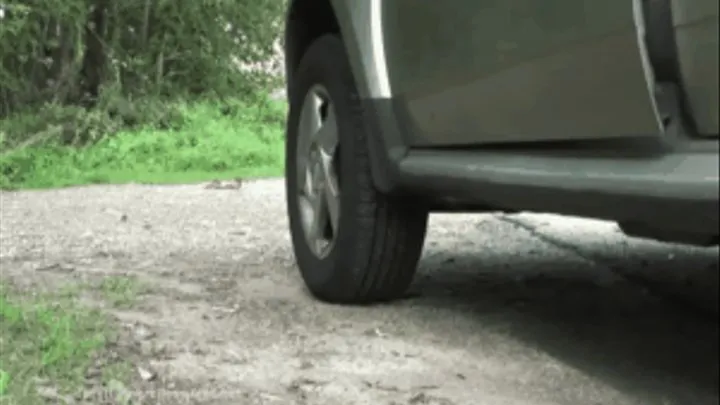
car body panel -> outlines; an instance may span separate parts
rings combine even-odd
[[[342,34],[347,47],[352,68],[356,78],[359,93],[362,98],[391,98],[387,74],[387,66],[385,58],[382,19],[382,0],[351,1],[347,0],[330,0],[339,22]]]
[[[699,244],[718,242],[718,141],[697,138],[682,125],[663,126],[657,105],[666,113],[684,96],[690,114],[703,134],[717,134],[717,17],[717,0],[672,0],[675,32],[657,25],[645,33],[643,0],[556,0],[540,1],[461,0],[329,0],[337,17],[365,114],[373,180],[377,189],[384,193],[417,196],[419,202],[440,210],[461,207],[471,210],[535,210],[616,220],[636,235]],[[656,83],[645,40],[657,30],[677,39],[677,67],[682,79],[675,83]],[[674,51],[663,56],[673,62]],[[566,139],[573,142],[542,142]]]
[[[718,79],[719,58],[718,41],[718,0],[672,0],[673,16],[681,77],[690,115],[699,134],[717,137],[719,132],[718,112],[720,108],[719,101],[719,93],[720,85]]]
[[[443,202],[434,208],[442,210],[459,202],[465,207],[475,205],[487,210],[548,212],[618,221],[625,230],[636,236],[700,245],[716,245],[718,240],[718,202],[720,191],[718,187],[718,144],[714,141],[697,141],[662,152],[657,151],[650,141],[642,153],[626,153],[627,148],[622,141],[611,147],[597,147],[572,150],[541,150],[521,147],[502,150],[412,150],[401,163],[403,186]]]
[[[403,100],[410,122],[403,123],[410,131],[410,144],[414,146],[434,146],[638,136],[658,136],[662,130],[647,77],[640,45],[633,2],[625,0],[551,0],[540,2],[532,0],[456,0],[445,2],[430,0],[394,0],[383,2],[383,26],[390,84],[393,95]]]

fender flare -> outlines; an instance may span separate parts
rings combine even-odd
[[[340,33],[344,43],[348,59],[363,108],[364,118],[368,127],[368,135],[367,139],[370,158],[372,179],[376,188],[383,193],[394,193],[398,187],[398,162],[406,152],[397,123],[394,105],[387,81],[386,67],[383,53],[377,54],[378,41],[382,41],[382,35],[377,33],[382,24],[380,10],[382,0],[291,0],[286,17],[285,48],[285,63],[287,94],[290,96],[293,71],[292,59],[297,51],[292,48],[293,41],[289,38],[294,7],[305,7],[320,1],[328,1],[337,22]]]

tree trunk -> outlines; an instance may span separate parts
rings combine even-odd
[[[97,0],[92,8],[85,27],[85,49],[81,71],[83,87],[83,102],[91,106],[97,102],[104,76],[105,66],[107,62],[107,58],[102,40],[105,30],[106,22],[107,0]]]

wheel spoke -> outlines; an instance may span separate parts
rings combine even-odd
[[[310,200],[312,208],[312,219],[307,230],[307,238],[310,245],[315,252],[318,254],[323,240],[325,228],[327,224],[327,211],[324,206],[324,199],[320,196],[316,196]]]
[[[302,195],[309,197],[313,196],[313,182],[311,166],[308,164],[306,164],[305,169],[301,171],[298,171],[299,178],[298,181],[299,188]]]
[[[297,145],[296,156],[297,190],[303,226],[308,246],[318,257],[324,257],[338,230],[340,213],[340,200],[339,183],[336,171],[336,156],[338,152],[339,136],[334,108],[325,90],[320,85],[308,92],[299,114]]]
[[[337,231],[339,219],[340,192],[335,168],[333,156],[328,155],[324,150],[320,152],[323,188],[323,195],[328,213],[329,219],[333,232]]]
[[[333,105],[331,103],[327,109],[327,114],[321,128],[317,131],[315,140],[322,150],[329,155],[333,155],[338,143],[338,132],[336,118]]]
[[[331,103],[328,107],[325,121],[317,136],[317,141],[320,146],[320,157],[321,161],[324,186],[324,195],[330,223],[332,227],[333,233],[337,230],[339,218],[339,191],[337,177],[335,172],[334,159],[338,143],[338,132],[335,112]]]
[[[298,154],[297,159],[297,170],[296,174],[297,178],[297,183],[298,191],[301,195],[306,196],[310,195],[309,191],[311,190],[311,177],[309,159],[305,156]]]
[[[312,179],[310,179],[311,167],[312,162],[310,156],[310,152],[313,138],[318,131],[322,126],[320,114],[320,108],[322,101],[314,91],[310,91],[305,98],[302,109],[300,113],[299,132],[297,150],[297,181],[301,191],[307,194],[309,190]]]
[[[320,110],[322,103],[321,99],[314,91],[310,91],[306,97],[300,115],[300,132],[304,135],[300,138],[310,139],[319,131],[323,124],[320,114]]]
[[[333,188],[326,184],[324,191],[324,197],[328,215],[328,219],[332,228],[333,234],[337,234],[340,212],[340,206],[339,195],[335,192],[333,192]]]

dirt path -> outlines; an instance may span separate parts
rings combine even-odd
[[[109,308],[132,333],[128,337],[144,370],[155,372],[158,377],[135,388],[162,388],[166,403],[182,404],[443,405],[707,405],[718,404],[718,322],[672,306],[619,278],[604,265],[543,240],[534,233],[501,216],[435,216],[412,298],[392,305],[364,308],[347,308],[321,304],[308,297],[295,270],[287,233],[282,186],[279,181],[248,182],[238,189],[209,189],[202,185],[97,187],[1,194],[0,265],[4,276],[18,283],[46,283],[49,287],[113,275],[135,275],[148,288],[129,309]],[[710,256],[703,256],[690,266],[712,265]]]

